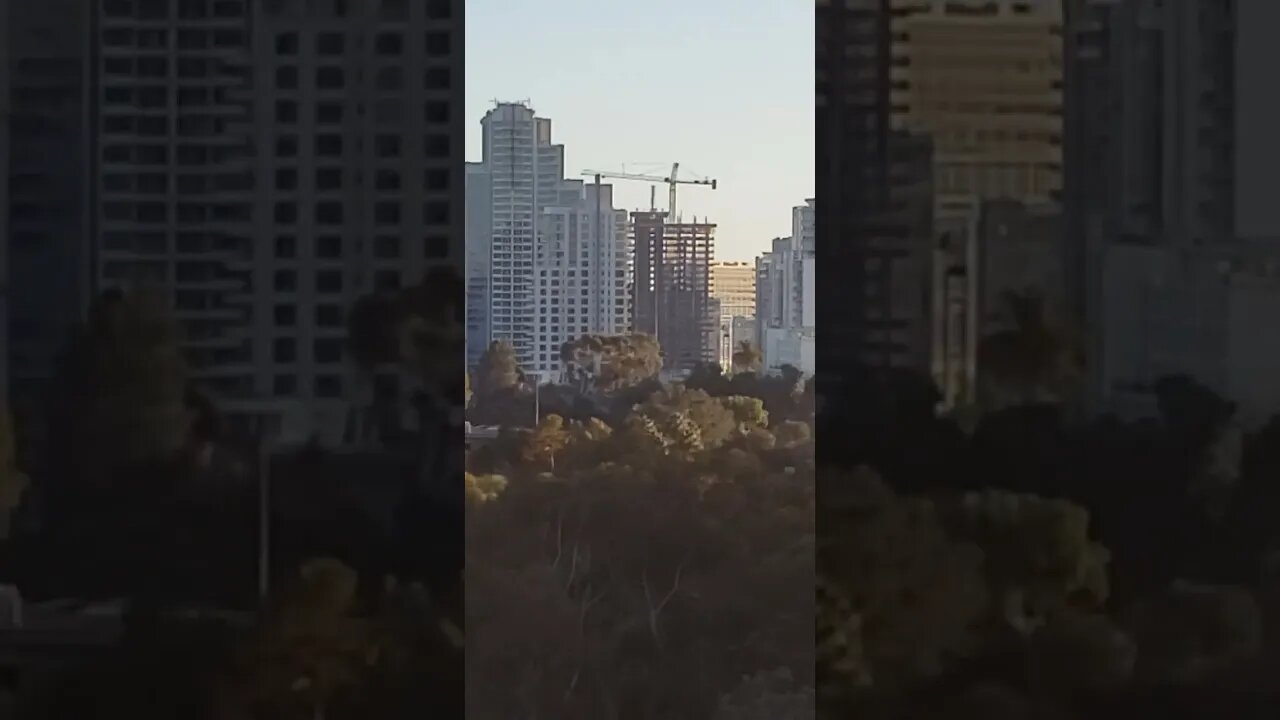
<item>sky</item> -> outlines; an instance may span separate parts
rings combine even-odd
[[[687,221],[694,215],[717,223],[717,260],[750,260],[768,249],[771,238],[789,235],[791,210],[814,193],[814,4],[809,0],[470,0],[466,4],[466,70],[467,160],[481,160],[480,120],[495,101],[527,101],[539,116],[552,119],[552,141],[565,145],[566,177],[575,178],[586,169],[667,176],[672,162],[680,162],[680,177],[716,178],[718,188],[680,184],[676,208]],[[615,179],[615,206],[629,210],[649,208],[650,182]],[[666,208],[667,186],[658,185],[658,207]]]

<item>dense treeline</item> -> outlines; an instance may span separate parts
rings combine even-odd
[[[1057,404],[1012,403],[988,413],[969,426],[934,412],[938,398],[928,381],[908,373],[856,377],[841,398],[827,398],[821,425],[824,441],[819,510],[819,687],[823,717],[1081,717],[1124,715],[1172,717],[1258,717],[1277,700],[1269,681],[1276,669],[1280,596],[1276,592],[1280,459],[1280,420],[1248,433],[1232,421],[1232,406],[1187,377],[1170,377],[1155,385],[1159,417],[1136,422],[1106,417],[1076,422]]]
[[[812,391],[794,372],[775,378],[702,370],[684,383],[664,384],[655,380],[657,348],[650,338],[584,338],[565,348],[569,383],[539,389],[537,424],[528,388],[508,346],[491,346],[468,384],[475,391],[470,417],[504,425],[495,442],[471,451],[467,469],[467,713],[476,717],[791,719],[813,717],[813,595],[795,589],[812,587],[814,575]]]

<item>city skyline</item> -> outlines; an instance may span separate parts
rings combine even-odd
[[[575,178],[585,169],[666,175],[672,162],[680,162],[682,175],[716,178],[718,189],[681,186],[677,209],[686,220],[707,218],[717,224],[717,260],[751,260],[769,249],[772,239],[790,234],[790,209],[813,196],[813,7],[796,2],[747,6],[718,0],[678,6],[673,0],[660,0],[643,7],[559,0],[551,8],[525,0],[499,6],[491,0],[479,0],[468,5],[466,83],[466,159],[471,162],[480,158],[480,118],[498,102],[526,101],[538,115],[555,121],[555,141],[565,145],[566,177]],[[629,210],[649,209],[650,184],[642,181],[614,181],[617,206]],[[522,47],[521,62],[508,62],[511,47]],[[666,188],[658,187],[658,207],[666,208]],[[671,120],[669,109],[681,108],[682,118]],[[593,53],[607,52],[609,60],[592,60]],[[752,48],[769,48],[769,52],[748,52]]]

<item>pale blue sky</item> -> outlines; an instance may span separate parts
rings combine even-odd
[[[480,160],[479,120],[495,101],[528,101],[540,116],[552,119],[553,140],[566,146],[566,177],[591,169],[666,175],[671,162],[681,163],[681,173],[718,179],[719,188],[681,185],[677,205],[684,218],[709,216],[717,225],[717,257],[729,260],[749,260],[767,249],[771,238],[790,234],[790,209],[814,194],[814,7],[811,0],[468,0],[466,4],[466,78],[467,160]],[[626,209],[648,208],[650,183],[614,181],[617,204]],[[658,186],[658,205],[666,208],[666,186]]]

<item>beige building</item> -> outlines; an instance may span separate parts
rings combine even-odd
[[[891,121],[895,129],[931,136],[934,146],[935,193],[940,197],[951,195],[1010,198],[1032,203],[1056,199],[1061,189],[1062,77],[1061,5],[1049,0],[893,0]]]
[[[718,314],[718,352],[720,365],[727,372],[732,371],[732,358],[738,344],[744,340],[754,341],[754,320],[756,313],[756,268],[754,262],[729,261],[713,262],[710,268],[710,294]]]
[[[1013,200],[1052,214],[1062,188],[1062,4],[1053,0],[892,0],[891,125],[898,130],[930,137],[933,147],[933,234],[937,241],[931,258],[930,315],[930,366],[949,404],[973,399],[978,343],[982,334],[981,307],[987,285],[999,284],[996,278],[984,278],[985,238],[980,230],[984,205],[991,200]]]
[[[754,262],[736,261],[719,261],[711,264],[710,283],[710,295],[721,302],[721,315],[745,317],[755,317],[756,271]]]

